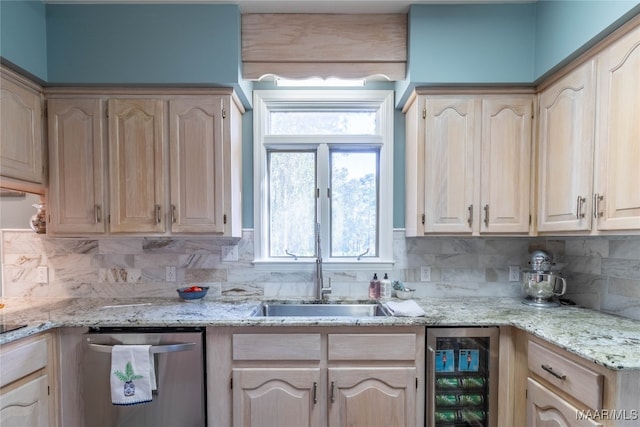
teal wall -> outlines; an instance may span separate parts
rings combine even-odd
[[[45,6],[41,1],[11,0],[0,0],[0,57],[42,81],[48,81],[47,68],[47,51]]]
[[[51,84],[227,84],[238,83],[238,65],[240,61],[240,14],[236,5],[155,4],[147,5],[63,4],[52,4],[47,6],[48,79]]]
[[[614,0],[598,1],[588,0],[558,1],[542,0],[537,3],[537,16],[535,30],[535,57],[534,80],[538,80],[560,67],[599,41],[633,15],[640,13],[640,0]]]
[[[536,7],[534,2],[525,4],[439,5],[411,5],[409,16],[409,70],[412,82],[433,84],[470,83],[524,83],[532,81],[535,21]]]

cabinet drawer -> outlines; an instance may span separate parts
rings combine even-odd
[[[320,360],[321,356],[321,334],[233,334],[233,360]]]
[[[329,360],[402,360],[412,361],[416,359],[416,334],[329,334],[328,339],[328,356]]]
[[[40,339],[26,343],[17,342],[5,345],[0,351],[0,387],[4,386],[33,372],[43,368],[47,365],[47,341],[45,337]]]
[[[592,409],[598,410],[602,409],[603,379],[602,375],[590,369],[564,357],[543,346],[532,341],[528,341],[528,366],[530,371],[538,375],[561,390],[567,393]]]

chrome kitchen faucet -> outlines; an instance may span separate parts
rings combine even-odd
[[[332,289],[330,283],[328,287],[324,287],[323,280],[322,263],[321,244],[320,229],[320,225],[318,222],[316,225],[316,268],[314,280],[314,284],[316,292],[316,298],[319,300],[325,300],[327,296],[331,293]]]

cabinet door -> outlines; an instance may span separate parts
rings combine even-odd
[[[171,228],[173,232],[199,232],[224,233],[223,212],[223,185],[224,181],[222,112],[224,99],[219,96],[170,100],[169,105],[169,117],[171,177],[171,213],[172,223]]]
[[[0,424],[3,427],[44,427],[49,426],[48,379],[47,375],[43,375],[29,381],[22,385],[7,392],[0,393]]]
[[[48,195],[48,210],[50,215],[47,230],[49,234],[88,233],[101,233],[106,232],[104,186],[105,154],[103,120],[103,101],[99,99],[50,99],[48,104],[49,149],[50,167],[50,185]]]
[[[237,427],[250,427],[254,426],[271,427],[294,426],[299,427],[310,426],[320,426],[321,420],[321,412],[319,408],[324,406],[326,391],[322,392],[318,388],[320,384],[320,368],[239,368],[233,370],[233,425]]]
[[[595,212],[598,230],[611,230],[640,229],[640,156],[640,26],[611,45],[596,58],[598,78],[597,91],[596,152],[595,156],[597,175],[595,186]]]
[[[138,232],[165,232],[165,209],[166,204],[164,170],[164,124],[163,101],[151,99],[109,99],[108,104],[109,142],[110,223],[110,230],[115,233]]]
[[[425,233],[472,233],[472,215],[473,211],[475,162],[474,157],[479,148],[475,142],[479,140],[475,123],[476,102],[474,98],[465,96],[451,97],[432,96],[426,98],[425,139],[424,161],[425,201],[424,211]]]
[[[330,385],[329,422],[330,427],[345,426],[377,427],[398,426],[416,426],[416,369],[412,367],[361,367],[328,368],[328,380]]]
[[[527,378],[527,427],[595,427],[602,426],[602,424],[588,417],[589,413],[593,416],[594,412],[584,411],[580,410],[533,379]]]
[[[593,77],[594,62],[590,60],[541,93],[539,97],[540,107],[539,136],[538,218],[537,225],[539,231],[575,231],[591,229],[591,215],[593,179],[593,154],[595,98],[595,81]]]
[[[529,231],[530,219],[531,142],[532,138],[532,96],[509,96],[488,96],[482,99],[482,149],[480,199],[481,215],[480,232],[491,233],[525,233]]]
[[[39,92],[13,80],[3,71],[0,80],[0,138],[0,171],[2,176],[36,183],[44,183],[43,163],[42,114],[41,97]]]

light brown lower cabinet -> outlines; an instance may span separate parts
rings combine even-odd
[[[640,425],[640,407],[638,407],[638,398],[640,391],[640,372],[633,370],[614,370],[603,367],[533,336],[528,336],[526,340],[527,361],[526,396],[526,427],[636,427]]]
[[[527,383],[528,396],[527,415],[527,426],[532,427],[602,427],[601,423],[588,418],[586,410],[583,412],[575,406],[532,378],[528,378]]]
[[[302,427],[339,426],[385,427],[390,426],[422,427],[424,419],[424,329],[419,327],[365,328],[340,327],[337,334],[335,328],[313,328],[258,328],[228,328],[226,332],[208,330],[207,337],[208,346],[207,365],[209,380],[209,414],[216,410],[220,416],[212,425],[219,425],[275,427],[290,426]],[[226,413],[220,403],[224,398],[225,391],[213,384],[212,380],[224,378],[224,369],[231,371],[231,399],[228,403],[232,409]],[[227,369],[221,364],[218,355],[226,353],[233,355]],[[227,425],[225,416],[231,416]]]
[[[55,410],[56,405],[52,385],[55,375],[51,375],[52,340],[50,334],[46,334],[26,338],[0,346],[0,426],[5,427],[44,427],[56,425]]]

